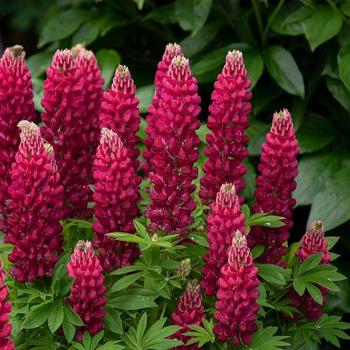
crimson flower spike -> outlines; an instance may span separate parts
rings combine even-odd
[[[192,338],[183,334],[190,331],[191,331],[190,325],[194,324],[198,325],[202,322],[205,317],[204,308],[202,304],[202,298],[200,292],[200,288],[197,281],[193,280],[188,283],[185,291],[178,302],[176,309],[171,315],[172,323],[181,327],[181,329],[174,334],[171,338],[177,339],[181,341],[185,344]],[[174,350],[195,350],[199,349],[198,344],[192,344],[194,345],[183,345],[175,347]]]
[[[216,201],[212,203],[210,213],[207,220],[208,226],[208,240],[209,246],[208,253],[202,258],[205,262],[205,266],[202,271],[202,275],[201,286],[207,295],[212,295],[217,293],[217,281],[220,275],[220,271],[222,267],[227,261],[227,252],[232,242],[233,235],[237,230],[244,232],[245,227],[244,216],[241,212],[240,203],[233,184],[227,183],[222,185],[216,196]]]
[[[285,226],[275,229],[257,226],[253,227],[249,235],[249,246],[264,245],[265,249],[264,253],[258,260],[262,262],[280,265],[282,257],[286,254],[288,250],[283,244],[289,239],[289,231],[293,225],[292,216],[292,209],[295,204],[295,199],[291,196],[296,186],[295,178],[298,173],[298,164],[297,157],[299,150],[291,116],[288,110],[285,109],[274,114],[271,129],[267,135],[266,140],[263,146],[258,170],[260,174],[256,179],[255,202],[252,210],[256,213],[263,212],[283,216],[284,220]]]
[[[150,228],[153,230],[160,229],[167,233],[174,232],[182,234],[187,233],[187,228],[193,221],[191,214],[196,205],[192,197],[195,187],[191,182],[198,176],[198,169],[193,166],[199,157],[198,148],[200,141],[195,131],[200,127],[200,122],[197,118],[200,111],[200,99],[196,80],[191,73],[188,60],[183,56],[176,56],[169,67],[167,75],[163,80],[163,88],[156,115],[155,131],[153,135],[153,155],[150,160],[151,170],[149,177],[154,186],[150,194],[152,203],[146,211],[145,215],[150,218],[151,222]]]
[[[166,47],[161,60],[158,64],[157,73],[156,71],[154,84],[156,89],[154,94],[151,106],[149,108],[147,119],[147,125],[146,132],[148,136],[144,141],[146,148],[143,155],[145,161],[142,165],[142,169],[147,176],[150,169],[150,159],[152,158],[154,135],[155,130],[155,125],[157,118],[156,112],[159,107],[159,101],[161,96],[161,92],[164,84],[163,81],[167,74],[168,70],[173,58],[177,56],[181,56],[183,52],[179,44],[173,43],[169,43]]]
[[[231,339],[234,345],[249,345],[252,341],[253,334],[257,329],[257,314],[259,307],[257,300],[259,296],[258,285],[259,287],[258,270],[254,265],[252,256],[247,244],[246,236],[237,230],[232,240],[232,245],[229,250],[227,263],[222,267],[220,277],[218,282],[219,288],[217,294],[216,311],[213,316],[216,320],[214,331],[220,341],[225,342]]]
[[[228,52],[225,64],[214,85],[214,90],[211,96],[212,102],[209,108],[210,113],[207,124],[210,131],[206,138],[208,143],[205,149],[205,155],[208,156],[203,168],[204,175],[201,179],[200,198],[204,204],[209,205],[215,200],[216,193],[219,191],[221,184],[226,182],[233,183],[235,187],[238,195],[245,186],[243,177],[246,172],[246,167],[243,163],[244,159],[248,156],[248,151],[246,146],[248,139],[245,129],[249,126],[248,116],[251,110],[251,106],[250,102],[252,95],[249,89],[251,85],[244,63],[242,52],[235,50]],[[239,199],[243,202],[243,196]]]
[[[119,65],[116,70],[111,88],[104,94],[101,111],[99,117],[99,123],[101,128],[109,128],[118,134],[125,147],[128,151],[128,155],[132,162],[135,171],[137,171],[139,167],[139,163],[138,158],[139,154],[138,145],[140,140],[137,135],[140,125],[141,120],[138,107],[139,101],[135,95],[136,91],[136,87],[127,66]]]
[[[73,278],[73,283],[68,301],[73,310],[79,315],[84,323],[84,326],[79,329],[76,335],[77,340],[82,341],[84,330],[87,330],[92,336],[103,330],[104,326],[103,320],[106,313],[105,309],[106,301],[103,270],[98,258],[95,254],[91,242],[87,241],[79,241],[75,248],[70,261],[67,265],[67,270],[69,277]]]
[[[29,121],[35,121],[36,117],[35,109],[33,101],[33,94],[31,74],[25,62],[25,53],[22,46],[16,45],[6,49],[3,55],[0,59],[0,128],[1,132],[0,139],[0,230],[6,231],[6,207],[5,203],[8,198],[7,190],[10,183],[10,171],[11,165],[14,161],[19,144],[19,132],[17,125],[23,118]]]
[[[89,216],[89,212],[87,208],[90,192],[89,187],[89,175],[86,165],[89,164],[91,155],[88,149],[82,148],[82,132],[81,125],[86,122],[82,119],[86,112],[86,108],[84,104],[86,84],[86,81],[83,76],[80,65],[71,50],[66,49],[64,50],[57,50],[53,57],[52,63],[47,72],[47,77],[44,83],[44,95],[41,103],[45,111],[41,115],[43,123],[41,130],[46,140],[53,145],[56,159],[61,178],[65,191],[65,202],[67,206],[65,217],[85,217]],[[86,135],[83,138],[86,143]]]
[[[322,221],[315,221],[310,226],[306,233],[303,236],[301,240],[301,245],[296,255],[302,263],[303,262],[313,255],[320,253],[322,254],[321,264],[329,264],[331,260],[331,256],[328,250],[328,244],[324,236],[324,227]],[[300,297],[293,289],[288,293],[288,297],[292,302],[292,306],[300,310],[300,311],[308,320],[313,321],[318,320],[323,314],[322,305],[316,303],[309,293],[307,291]],[[319,287],[320,290],[323,296],[323,305],[325,304],[328,291],[325,287]]]
[[[21,142],[11,169],[11,184],[8,190],[10,198],[9,202],[8,229],[5,235],[5,241],[12,244],[14,248],[8,258],[13,264],[12,275],[19,282],[33,282],[37,279],[52,275],[56,263],[62,251],[63,238],[61,234],[62,228],[59,221],[63,218],[64,205],[63,200],[64,192],[53,155],[51,146],[44,143],[38,127],[34,123],[23,120],[18,125],[21,131],[20,136]]]
[[[95,191],[93,196],[95,203],[94,210],[96,221],[93,225],[93,229],[96,233],[93,243],[98,250],[101,263],[104,271],[108,271],[132,264],[139,254],[137,247],[133,244],[112,239],[106,235],[109,233],[119,231],[132,233],[135,232],[133,221],[139,214],[139,210],[137,205],[140,198],[139,187],[141,179],[137,174],[128,155],[128,150],[124,147],[122,142],[116,133],[111,130],[106,128],[102,128],[100,143],[97,149],[93,170],[93,174],[95,183]]]

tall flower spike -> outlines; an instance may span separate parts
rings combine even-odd
[[[156,119],[153,137],[153,155],[150,160],[151,170],[149,177],[154,186],[150,194],[152,202],[144,214],[151,219],[150,229],[160,229],[168,233],[173,232],[185,234],[188,226],[194,221],[190,213],[195,209],[195,202],[192,197],[195,187],[191,182],[198,176],[198,171],[194,164],[198,158],[198,147],[200,142],[196,132],[201,123],[196,119],[200,111],[200,98],[197,92],[197,82],[191,73],[188,60],[182,56],[178,56],[173,59],[166,76],[163,80],[163,86],[158,108],[156,112]]]
[[[227,252],[232,242],[233,235],[237,230],[244,232],[245,227],[244,216],[241,212],[241,209],[238,196],[235,191],[235,185],[227,183],[222,185],[216,196],[216,201],[211,206],[211,211],[208,217],[208,237],[209,249],[207,254],[202,258],[205,262],[205,266],[202,271],[202,275],[201,286],[207,295],[212,295],[217,293],[217,281],[220,275],[220,271],[222,267],[227,261]]]
[[[324,229],[322,221],[316,221],[311,224],[309,228],[302,238],[300,248],[296,254],[300,261],[303,262],[313,255],[320,253],[322,253],[322,257],[321,264],[329,264],[331,260],[331,256],[328,250],[328,244],[324,236]],[[310,321],[318,320],[323,314],[322,305],[316,303],[307,291],[300,297],[293,289],[288,294],[288,296],[292,302],[292,306],[300,310],[306,317]],[[323,304],[325,304],[328,290],[323,287],[319,287],[323,296]]]
[[[136,87],[127,66],[119,65],[116,70],[111,88],[106,92],[105,92],[99,118],[100,127],[109,128],[117,133],[127,150],[131,161],[136,172],[139,166],[139,161],[137,160],[139,153],[137,146],[140,140],[137,134],[141,121],[138,107],[139,101],[135,95]]]
[[[45,145],[40,135],[39,129],[34,123],[22,120],[18,125],[21,131],[20,137],[21,142],[11,170],[11,184],[9,188],[9,212],[7,220],[8,229],[5,235],[5,241],[15,246],[8,258],[13,264],[12,275],[19,282],[32,282],[37,279],[52,275],[54,267],[62,251],[63,238],[61,234],[62,228],[60,224],[64,207],[63,198],[63,188],[60,183],[60,179],[54,159],[49,147]]]
[[[262,262],[274,264],[281,264],[281,260],[288,250],[283,244],[289,239],[289,231],[293,225],[292,216],[292,209],[295,204],[292,193],[296,187],[295,177],[298,175],[298,165],[297,156],[299,150],[291,116],[288,110],[285,109],[274,114],[271,129],[267,135],[265,143],[262,147],[262,152],[258,169],[260,174],[256,180],[255,201],[253,208],[254,213],[263,212],[285,217],[285,226],[275,229],[261,227],[257,226],[253,227],[249,235],[249,244],[251,248],[257,245],[264,245],[265,249],[264,254],[258,259]]]
[[[213,315],[217,321],[213,330],[217,335],[219,340],[225,342],[231,339],[234,345],[249,345],[252,341],[252,337],[257,328],[257,324],[256,320],[259,307],[257,300],[259,296],[258,285],[259,287],[258,270],[254,265],[251,254],[247,244],[246,236],[237,231],[232,241],[232,245],[229,250],[228,255],[228,262],[222,267],[220,277],[218,282],[219,286],[217,294],[216,311]]]
[[[178,325],[182,327],[179,331],[172,336],[172,337],[181,341],[185,344],[191,338],[183,334],[190,331],[189,325],[194,324],[199,325],[204,320],[205,316],[204,312],[204,308],[202,304],[202,298],[200,294],[200,289],[198,284],[196,280],[194,280],[189,282],[185,291],[178,302],[176,310],[172,313],[171,317],[173,325]],[[200,349],[196,343],[192,345],[183,345],[175,347],[174,350],[195,350]]]
[[[22,46],[16,45],[6,49],[3,55],[0,59],[0,150],[0,230],[6,231],[4,219],[6,208],[5,202],[8,198],[7,190],[10,183],[10,171],[11,165],[14,161],[19,144],[19,132],[17,127],[17,123],[24,118],[30,121],[35,121],[36,117],[33,99],[32,82],[30,72],[25,62],[25,53]]]
[[[212,203],[222,183],[229,182],[235,185],[238,195],[245,186],[243,177],[246,172],[246,166],[242,163],[248,154],[246,144],[248,140],[246,133],[246,129],[249,125],[248,116],[251,110],[251,106],[250,102],[252,94],[249,90],[251,84],[243,60],[243,54],[239,51],[229,51],[226,57],[226,62],[214,85],[214,90],[211,96],[212,102],[209,108],[210,113],[207,124],[210,131],[206,138],[208,144],[205,148],[205,154],[208,158],[203,167],[204,175],[201,179],[200,197],[203,203],[208,205]]]
[[[80,134],[79,139],[81,150],[81,154],[78,160],[80,164],[81,177],[82,183],[85,185],[81,188],[81,192],[85,192],[84,199],[86,195],[92,196],[89,186],[92,182],[92,164],[99,141],[99,136],[100,130],[98,126],[99,122],[99,116],[103,95],[103,81],[102,74],[97,64],[96,58],[93,52],[84,48],[81,44],[79,44],[72,48],[73,55],[76,57],[77,66],[81,73],[83,80],[83,88],[82,92],[83,96],[83,103],[84,113],[79,120],[79,124]],[[81,211],[84,212],[86,203],[82,203]],[[89,216],[90,213],[87,213],[79,216]]]
[[[79,241],[76,246],[67,267],[68,275],[73,279],[73,283],[68,302],[73,309],[81,318],[85,326],[79,329],[76,338],[81,341],[83,333],[86,329],[92,336],[103,330],[104,326],[103,321],[105,314],[105,306],[107,299],[105,295],[104,277],[101,265],[97,257],[94,252],[91,242]]]
[[[93,196],[95,203],[94,209],[96,221],[93,225],[93,229],[96,233],[93,243],[98,248],[100,260],[104,270],[107,271],[131,264],[137,258],[139,253],[136,247],[132,244],[111,239],[107,234],[111,232],[120,231],[133,233],[135,230],[133,223],[133,219],[138,216],[139,212],[137,204],[140,198],[139,187],[141,180],[132,165],[132,161],[128,156],[128,151],[123,145],[117,134],[111,130],[103,128],[101,132],[101,137],[100,144],[97,149],[93,172],[95,183],[95,191]]]
[[[159,100],[161,97],[161,93],[163,86],[163,79],[167,76],[167,72],[172,61],[174,57],[182,55],[182,50],[179,44],[173,43],[169,43],[166,47],[161,60],[158,64],[158,68],[155,75],[155,79],[154,83],[156,88],[151,106],[149,108],[147,119],[147,125],[146,132],[148,136],[144,141],[146,148],[143,155],[145,160],[142,166],[142,168],[146,175],[147,175],[150,169],[150,159],[152,158],[154,134],[155,130],[155,125],[157,118],[156,112],[159,106]]]
[[[42,131],[43,135],[48,142],[53,145],[55,156],[63,185],[65,190],[65,201],[67,208],[65,216],[70,217],[84,217],[88,216],[88,212],[87,207],[89,199],[89,176],[88,171],[91,155],[89,149],[85,147],[89,136],[86,131],[89,127],[86,126],[82,127],[83,124],[90,124],[91,120],[86,119],[86,91],[88,86],[87,81],[83,76],[81,66],[75,58],[71,50],[57,50],[53,58],[51,66],[47,69],[47,77],[44,83],[44,95],[41,103],[45,111],[41,115],[43,123]]]
[[[11,339],[10,339],[12,328],[10,321],[10,315],[12,307],[11,303],[7,300],[9,292],[7,287],[4,282],[6,275],[2,261],[0,259],[0,349],[5,350],[14,350],[15,348],[13,343]]]

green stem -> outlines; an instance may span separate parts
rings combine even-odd
[[[262,19],[259,7],[259,3],[258,5],[257,0],[251,0],[251,1],[255,15],[257,22],[257,23],[259,30],[262,41],[263,41],[263,32],[264,32]]]
[[[285,1],[286,0],[280,0],[278,4],[274,10],[269,18],[266,26],[264,32],[263,30],[262,40],[264,44],[266,41],[267,36],[268,32],[269,29],[271,24],[281,9]]]

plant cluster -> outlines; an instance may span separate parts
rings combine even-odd
[[[155,91],[147,119],[144,163],[139,151],[139,130],[141,122],[135,85],[128,67],[118,65],[111,88],[103,93],[103,79],[93,52],[80,45],[55,52],[44,83],[40,126],[33,122],[32,84],[23,49],[20,45],[8,48],[0,60],[0,89],[0,125],[6,127],[1,135],[2,169],[1,226],[5,243],[1,246],[0,287],[0,343],[3,349],[151,350],[242,349],[264,350],[295,349],[326,341],[340,348],[340,341],[350,338],[345,332],[350,326],[339,317],[326,314],[323,309],[329,294],[340,292],[336,282],[346,279],[331,263],[337,256],[330,252],[336,241],[336,237],[325,237],[322,221],[313,222],[299,243],[288,244],[290,230],[293,225],[292,210],[294,206],[299,147],[291,115],[287,108],[273,114],[272,124],[262,147],[253,205],[244,204],[245,198],[248,116],[251,110],[251,84],[241,51],[228,51],[223,67],[216,80],[209,109],[207,144],[203,151],[200,146],[199,129],[200,98],[197,81],[179,44],[166,45],[155,79]],[[201,151],[205,156],[204,166],[199,162]]]

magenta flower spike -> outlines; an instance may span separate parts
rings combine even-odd
[[[51,146],[45,143],[41,137],[39,129],[34,123],[22,120],[18,125],[21,131],[20,136],[21,142],[11,169],[11,184],[8,190],[10,198],[8,206],[9,212],[7,219],[8,229],[5,235],[5,241],[12,244],[14,248],[8,258],[13,264],[12,275],[19,282],[33,282],[37,279],[52,275],[56,263],[62,251],[63,236],[61,234],[62,228],[60,224],[64,211],[63,190]]]
[[[244,64],[242,52],[236,50],[228,52],[225,64],[214,85],[214,90],[211,96],[212,102],[209,108],[210,113],[207,124],[210,131],[206,138],[208,144],[205,148],[205,154],[207,158],[203,168],[204,174],[200,181],[201,185],[200,192],[201,199],[204,204],[209,205],[215,200],[216,193],[219,191],[221,184],[228,182],[234,184],[238,195],[245,188],[244,176],[246,172],[246,167],[243,163],[244,159],[248,156],[248,151],[246,145],[248,141],[248,137],[246,133],[246,129],[249,125],[248,116],[251,110],[251,106],[250,102],[252,94],[249,90],[251,82],[248,78],[248,74]],[[241,197],[241,203],[244,197]]]
[[[328,250],[328,244],[324,236],[324,229],[322,221],[316,221],[311,224],[309,228],[302,238],[300,247],[296,254],[296,255],[302,263],[309,258],[309,257],[318,253],[322,253],[321,264],[329,264],[331,260],[331,256]],[[293,289],[288,294],[288,296],[292,302],[292,306],[300,310],[308,320],[313,321],[318,320],[323,314],[322,306],[315,301],[307,291],[300,297]],[[323,296],[323,305],[325,304],[328,291],[325,287],[319,287],[320,290]],[[299,318],[297,314],[295,318]]]
[[[110,129],[117,133],[125,147],[128,151],[128,155],[132,162],[135,171],[137,171],[139,167],[139,162],[138,158],[139,154],[138,145],[140,140],[137,135],[140,125],[141,120],[138,107],[139,101],[135,95],[136,91],[136,87],[127,66],[119,65],[116,70],[111,88],[105,93],[99,118],[100,127]]]
[[[222,185],[216,196],[216,201],[211,206],[211,210],[207,220],[208,226],[208,238],[209,248],[208,253],[202,258],[205,262],[205,266],[202,271],[201,287],[208,296],[216,294],[218,288],[217,283],[222,266],[226,263],[228,257],[227,252],[232,243],[233,234],[238,230],[244,232],[245,228],[244,215],[242,214],[238,196],[235,191],[235,185],[227,183]]]
[[[284,217],[285,226],[275,229],[257,226],[253,227],[249,235],[249,244],[251,248],[257,245],[263,245],[266,247],[263,255],[258,260],[262,262],[281,265],[281,260],[288,250],[283,244],[289,239],[289,231],[293,225],[292,216],[292,209],[295,204],[295,199],[291,196],[296,186],[295,178],[298,173],[298,162],[297,157],[299,150],[291,116],[288,110],[285,109],[274,114],[271,129],[267,135],[265,143],[262,147],[262,152],[258,169],[260,174],[256,180],[255,201],[253,208],[254,213],[262,212],[274,215],[279,215]]]
[[[152,203],[147,209],[145,215],[151,219],[151,230],[161,229],[167,233],[174,232],[186,235],[187,228],[193,221],[191,214],[196,206],[192,196],[196,186],[191,183],[198,176],[198,169],[193,166],[198,158],[198,148],[200,141],[195,131],[201,126],[197,117],[200,111],[200,98],[197,93],[198,89],[196,80],[191,73],[188,59],[182,56],[176,56],[169,67],[167,77],[163,79],[163,87],[156,116],[155,131],[153,137],[153,155],[150,160],[151,170],[149,176],[153,186],[150,196]]]
[[[171,337],[181,341],[185,344],[191,338],[183,334],[187,332],[192,331],[188,326],[194,324],[199,325],[203,321],[205,317],[204,308],[202,304],[202,298],[200,292],[200,288],[196,280],[194,280],[189,282],[185,291],[178,302],[176,310],[171,314],[172,323],[181,327],[182,328]],[[192,345],[183,345],[175,347],[174,350],[195,350],[200,349],[196,343]]]
[[[92,193],[89,188],[89,186],[92,182],[92,166],[99,140],[100,130],[98,125],[99,123],[99,116],[103,95],[103,84],[104,82],[101,71],[98,66],[96,58],[93,52],[84,48],[81,44],[79,44],[72,48],[72,54],[76,57],[77,67],[80,71],[83,79],[83,88],[82,92],[83,96],[83,101],[84,115],[82,115],[79,121],[80,136],[79,137],[81,155],[79,159],[75,160],[80,162],[81,178],[84,184],[81,190],[84,194],[84,199],[87,193],[91,199]],[[92,213],[90,211],[86,215],[84,214],[81,216],[88,216]],[[82,212],[87,203],[83,202],[84,207],[82,207]]]
[[[45,111],[41,115],[43,123],[42,130],[43,135],[53,146],[57,163],[61,178],[65,191],[65,201],[67,208],[65,217],[86,217],[90,215],[88,208],[87,210],[90,192],[89,186],[90,180],[89,170],[91,159],[90,151],[84,145],[89,137],[85,132],[89,127],[82,128],[83,123],[89,124],[92,120],[86,120],[86,105],[85,107],[87,80],[83,76],[81,64],[81,58],[75,59],[72,50],[57,50],[53,57],[52,63],[47,72],[47,77],[44,83],[44,95],[41,103]]]
[[[147,125],[146,132],[148,136],[144,141],[146,148],[143,155],[145,161],[142,165],[142,168],[145,174],[148,175],[150,168],[150,160],[153,155],[153,148],[154,134],[156,131],[155,125],[157,118],[157,110],[159,107],[159,100],[161,97],[161,93],[163,86],[163,82],[164,78],[166,78],[168,70],[173,58],[177,56],[181,56],[183,52],[179,44],[173,43],[169,43],[166,47],[161,60],[158,64],[157,71],[156,70],[154,85],[155,83],[155,92],[153,98],[152,103],[149,109],[147,117]]]
[[[216,311],[213,316],[216,320],[214,331],[220,341],[225,342],[230,339],[236,345],[249,345],[252,341],[252,337],[257,328],[257,314],[259,307],[257,300],[259,296],[258,285],[259,287],[258,270],[254,265],[252,256],[247,244],[246,236],[237,231],[232,241],[232,245],[229,250],[227,263],[222,267],[220,277],[218,282],[219,286],[217,294]]]
[[[109,129],[103,128],[101,132],[101,137],[95,158],[93,174],[95,182],[95,191],[93,196],[95,203],[94,209],[96,220],[93,225],[93,229],[96,233],[93,243],[98,250],[99,254],[99,258],[103,267],[104,271],[108,271],[132,264],[139,254],[137,247],[133,244],[112,239],[106,235],[109,233],[119,231],[133,233],[135,232],[133,221],[139,214],[138,203],[140,198],[139,187],[142,178],[138,176],[128,155],[128,151],[123,145],[120,139],[116,133]]]
[[[5,202],[8,198],[7,190],[10,183],[10,171],[11,165],[14,161],[20,140],[17,125],[22,119],[26,119],[30,121],[35,121],[36,115],[33,100],[33,94],[31,74],[25,62],[25,53],[22,46],[16,45],[6,49],[3,55],[0,59],[0,152],[0,230],[6,231],[5,220],[6,212],[6,207]]]
[[[7,300],[9,293],[8,287],[6,286],[4,282],[6,275],[2,261],[0,259],[0,349],[5,350],[14,350],[15,348],[13,343],[11,339],[10,339],[12,328],[10,321],[10,315],[12,308],[11,302]]]
[[[98,258],[94,252],[91,242],[79,241],[76,246],[67,267],[68,275],[73,279],[73,283],[68,301],[73,310],[79,315],[84,323],[84,327],[79,328],[76,337],[79,341],[83,338],[83,333],[86,329],[92,336],[103,330],[104,326],[103,321],[106,312],[105,309],[106,301],[103,270]]]

